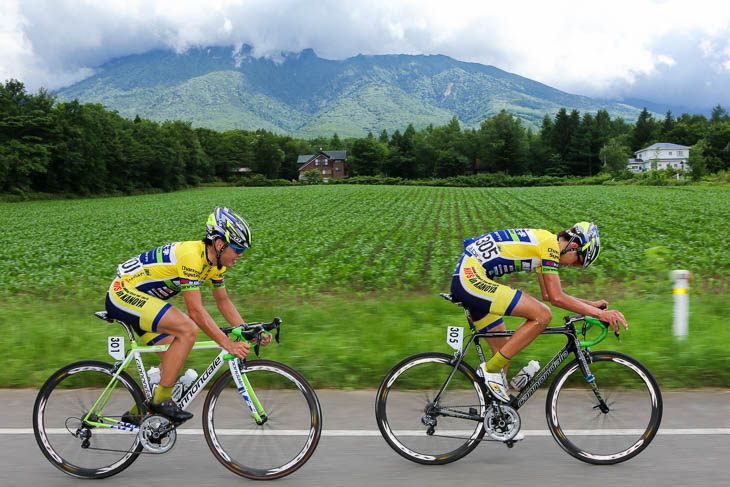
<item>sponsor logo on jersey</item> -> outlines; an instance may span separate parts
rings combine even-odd
[[[147,303],[147,299],[143,297],[138,297],[133,295],[127,294],[123,291],[117,291],[116,294],[120,300],[130,305],[136,307],[141,308]]]
[[[200,275],[200,271],[197,270],[183,265],[181,267],[186,277],[193,278],[198,278]]]
[[[495,293],[499,287],[497,285],[492,283],[486,282],[476,277],[468,279],[471,284],[477,289],[486,293]]]

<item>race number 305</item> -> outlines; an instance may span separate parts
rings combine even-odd
[[[462,347],[463,337],[463,327],[448,326],[447,331],[447,344],[455,350],[459,351]]]
[[[108,351],[109,355],[118,360],[122,360],[124,357],[124,337],[113,337],[109,336],[108,339]]]

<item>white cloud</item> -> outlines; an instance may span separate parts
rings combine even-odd
[[[460,60],[490,64],[569,92],[603,97],[646,96],[662,102],[702,103],[730,105],[727,52],[730,29],[730,4],[704,0],[684,1],[618,0],[600,3],[581,0],[502,2],[491,0],[310,0],[113,0],[46,0],[27,2],[6,0],[0,20],[0,79],[21,78],[29,88],[56,88],[85,77],[97,66],[116,57],[162,48],[183,51],[192,46],[247,44],[253,46],[253,55],[276,58],[282,51],[297,51],[312,47],[321,57],[340,59],[360,54],[444,54]]]

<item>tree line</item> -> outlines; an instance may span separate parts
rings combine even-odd
[[[456,116],[444,126],[415,129],[411,123],[405,130],[342,140],[336,135],[303,140],[266,131],[231,130],[224,132],[192,127],[189,122],[177,121],[155,122],[137,117],[132,121],[98,104],[80,104],[78,100],[58,103],[53,96],[43,89],[32,95],[19,80],[10,80],[0,85],[0,193],[22,194],[28,192],[68,193],[82,195],[128,193],[150,190],[169,190],[253,174],[260,178],[298,180],[298,155],[314,154],[320,150],[347,150],[347,176],[382,176],[409,179],[443,178],[476,173],[503,173],[508,175],[591,176],[603,171],[619,175],[634,152],[658,141],[691,146],[690,164],[695,176],[727,170],[730,166],[730,115],[718,104],[710,116],[684,114],[676,118],[668,111],[664,120],[656,120],[645,108],[634,125],[610,116],[604,109],[592,114],[562,109],[553,117],[546,115],[538,131],[523,127],[521,120],[504,111],[483,121],[478,128],[462,128]]]

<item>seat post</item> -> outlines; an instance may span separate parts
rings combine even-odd
[[[464,311],[471,330],[472,332],[476,333],[476,328],[473,321],[470,311],[468,307],[464,306]]]

